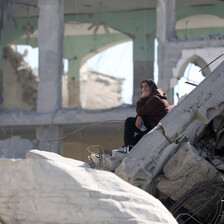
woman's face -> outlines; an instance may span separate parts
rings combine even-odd
[[[145,82],[143,82],[141,86],[141,89],[142,93],[145,92],[150,94],[151,93],[149,85]]]

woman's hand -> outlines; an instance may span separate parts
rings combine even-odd
[[[136,122],[135,125],[138,129],[139,128],[142,126],[140,125],[145,123],[144,122],[142,118],[140,117],[142,116],[137,116]]]

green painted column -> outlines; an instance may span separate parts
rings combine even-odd
[[[133,104],[135,104],[139,99],[141,95],[141,89],[140,87],[141,81],[147,78],[150,78],[154,80],[154,38],[152,34],[151,37],[146,37],[139,40],[139,39],[134,40],[133,49],[133,62],[134,66],[133,89]]]

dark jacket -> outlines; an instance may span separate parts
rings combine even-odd
[[[157,89],[157,90],[153,92],[146,98],[141,98],[137,103],[136,109],[137,115],[137,116],[141,116],[143,119],[148,121],[152,127],[152,128],[156,126],[163,117],[168,113],[169,109],[169,105],[167,101],[167,97],[165,93],[160,89]]]

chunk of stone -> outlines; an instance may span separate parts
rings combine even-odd
[[[120,155],[123,157],[117,156],[115,157],[108,154],[102,154],[101,156],[97,154],[93,153],[92,153],[89,158],[94,164],[97,169],[100,169],[114,172],[117,167],[121,162],[125,155]]]
[[[31,149],[33,150],[28,151],[26,155],[26,158],[29,159],[42,159],[51,160],[63,163],[64,164],[68,165],[72,167],[77,167],[77,166],[89,168],[90,167],[89,164],[85,163],[81,161],[68,158],[61,156],[58,154],[53,152],[43,151],[35,149]]]
[[[221,163],[216,166],[216,167],[218,170],[222,170],[223,172],[224,168],[224,162],[221,162]]]
[[[213,119],[213,130],[215,131],[219,130],[224,127],[224,117],[221,115],[216,117]]]
[[[220,159],[215,159],[210,162],[215,166],[216,166],[221,163]]]
[[[168,196],[172,199],[176,201],[188,191],[192,189],[193,186],[199,183],[211,180],[214,181],[222,181],[224,176],[210,163],[206,160],[199,156],[195,148],[188,142],[180,149],[176,153],[167,163],[164,167],[163,172],[164,170],[164,177],[160,177],[160,181],[158,182],[157,187],[161,192]]]
[[[219,130],[223,132],[219,135],[222,135],[219,139],[216,146],[217,149],[222,149],[224,146],[224,129]]]
[[[125,157],[115,171],[118,176],[132,184],[145,190],[148,188],[153,178],[161,172],[164,165],[168,160],[175,152],[178,146],[174,143],[171,144],[165,136],[164,137],[162,126],[158,126],[150,132],[143,136],[139,143],[133,147],[129,154]]]
[[[66,224],[77,223],[81,224],[88,223],[98,224],[111,223],[132,223],[177,224],[177,222],[167,209],[163,206],[161,202],[144,191],[129,184],[121,179],[111,172],[100,171],[80,166],[71,166],[62,162],[45,159],[35,159],[13,160],[5,159],[0,161],[0,165],[1,169],[0,176],[1,181],[0,186],[0,219],[2,223],[6,223],[15,224],[19,223],[28,224],[33,223],[44,224],[48,223],[61,224]]]

